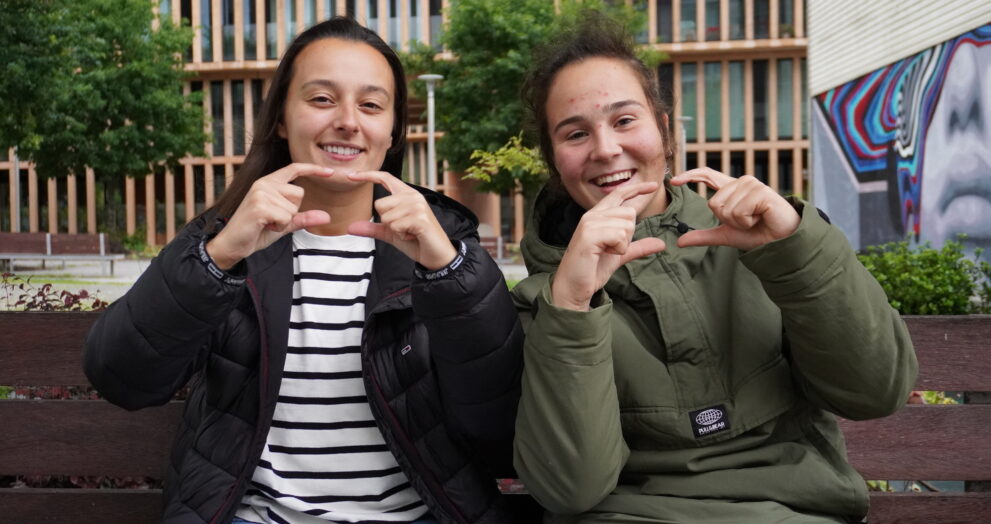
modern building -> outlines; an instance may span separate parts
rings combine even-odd
[[[909,238],[938,247],[964,233],[968,247],[991,250],[991,3],[979,0],[960,0],[938,3],[888,0],[866,3],[849,0],[809,0],[811,44],[809,54],[814,204],[828,212],[856,248]]]
[[[627,4],[646,14],[648,28],[636,37],[639,43],[667,53],[669,59],[659,67],[659,82],[675,98],[675,116],[683,145],[676,171],[704,165],[735,175],[752,173],[783,193],[805,193],[808,163],[805,0],[626,0]],[[212,138],[204,157],[186,159],[180,172],[125,182],[126,229],[130,234],[144,228],[150,245],[169,241],[182,224],[214,201],[232,177],[250,144],[253,117],[287,42],[306,27],[333,14],[349,14],[361,20],[397,49],[407,49],[411,40],[438,46],[447,10],[458,8],[455,0],[159,0],[160,16],[190,20],[196,31],[186,66],[195,76],[185,88],[202,92]],[[50,181],[41,188],[31,166],[21,162],[17,176],[12,152],[0,165],[0,194],[10,195],[0,207],[0,230],[97,231],[93,177]],[[507,242],[517,242],[523,234],[523,199],[475,192],[474,184],[440,168],[436,188],[466,204],[480,216],[484,234],[503,236]],[[426,139],[422,104],[413,108],[407,173],[410,181],[427,184]]]

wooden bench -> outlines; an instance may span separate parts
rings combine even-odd
[[[0,400],[0,419],[5,427],[0,443],[0,475],[56,475],[161,476],[181,410],[180,402],[130,413],[99,400]],[[851,462],[869,479],[910,480],[964,480],[977,489],[991,481],[991,405],[909,405],[891,417],[872,421],[843,423]],[[46,313],[0,312],[3,340],[0,344],[0,385],[87,385],[81,370],[81,345],[97,313]],[[991,384],[991,316],[906,317],[919,357],[921,370],[917,388],[927,390],[990,392]],[[157,490],[117,490],[0,488],[0,522],[140,523],[158,522],[161,493]],[[936,523],[985,521],[991,513],[991,492],[872,493],[870,523],[913,522]]]
[[[480,236],[480,244],[489,254],[492,258],[498,262],[506,260],[505,254],[505,247],[503,239],[501,236]]]
[[[0,232],[0,267],[6,267],[13,271],[15,260],[40,260],[43,268],[47,261],[60,261],[64,269],[67,260],[88,261],[100,261],[104,274],[113,275],[115,261],[123,259],[124,254],[109,254],[105,234],[80,234],[22,233]]]

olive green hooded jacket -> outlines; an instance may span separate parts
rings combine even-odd
[[[550,293],[551,280],[582,211],[569,199],[540,194],[521,247],[530,275],[513,290],[527,329],[523,389],[517,417],[514,463],[527,489],[552,513],[551,522],[811,522],[813,515],[863,516],[869,501],[864,481],[846,461],[845,445],[833,414],[855,420],[887,416],[905,403],[916,376],[917,361],[903,320],[887,303],[883,290],[856,258],[844,235],[802,200],[790,201],[802,217],[796,233],[748,252],[726,246],[677,248],[678,222],[700,230],[718,225],[705,200],[687,188],[667,186],[669,205],[664,213],[638,222],[633,238],[658,237],[667,243],[666,251],[632,261],[619,269],[593,300],[591,312],[580,312],[554,307]]]

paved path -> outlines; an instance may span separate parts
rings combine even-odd
[[[42,268],[40,262],[18,261],[12,273],[22,278],[31,277],[31,284],[42,284],[47,281],[70,280],[74,283],[66,284],[55,283],[56,288],[77,292],[82,289],[95,293],[102,299],[109,302],[115,300],[124,294],[147,267],[150,259],[127,259],[116,261],[113,276],[104,276],[100,262],[68,261],[64,269],[58,263],[48,263],[46,268]],[[500,264],[507,280],[521,280],[527,276],[525,267],[520,264]]]

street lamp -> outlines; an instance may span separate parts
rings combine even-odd
[[[436,180],[437,182],[436,165],[435,134],[435,121],[434,116],[435,98],[434,93],[435,87],[435,83],[444,77],[438,74],[422,74],[417,77],[426,83],[427,92],[428,132],[428,176],[427,187],[432,190],[436,190]]]

